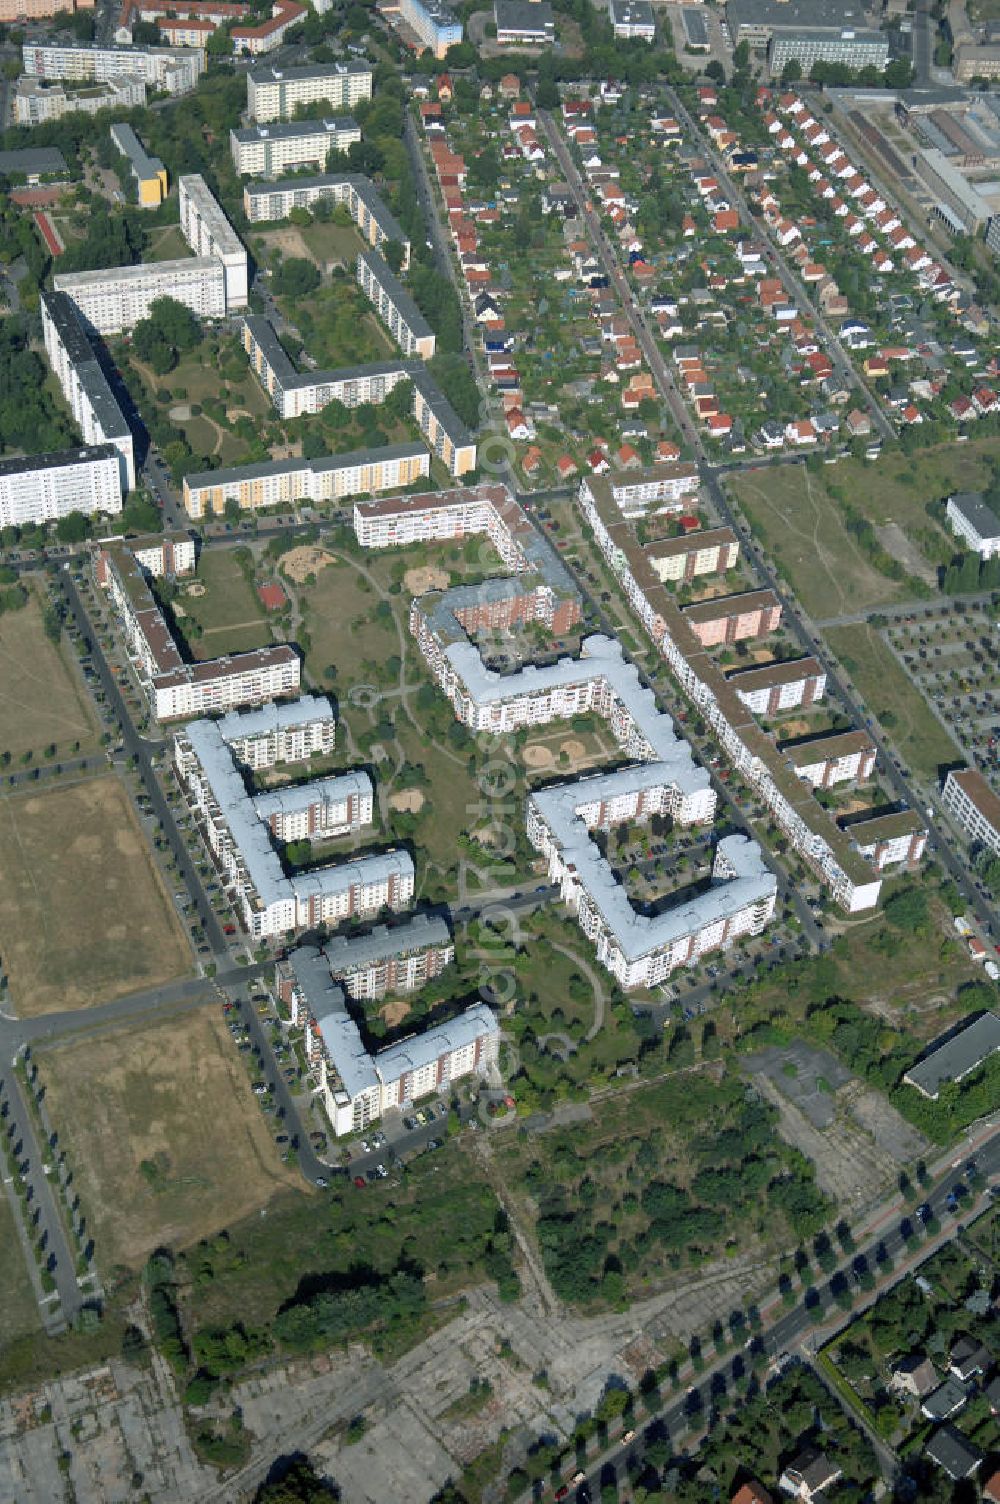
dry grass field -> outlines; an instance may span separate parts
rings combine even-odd
[[[247,1070],[228,1033],[220,1010],[211,1002],[201,1011],[60,1046],[36,1053],[50,1111],[73,1163],[81,1197],[102,1266],[138,1266],[156,1246],[188,1246],[266,1205],[275,1193],[303,1183],[296,1169],[281,1162],[268,1122],[252,1093]]]
[[[0,867],[5,879],[0,892],[0,953],[17,1013],[25,1016],[86,1007],[189,973],[192,960],[177,915],[161,881],[122,786],[114,775],[108,775],[38,793],[17,793],[0,800]]]
[[[71,756],[74,743],[79,742],[81,752],[92,752],[98,743],[98,724],[82,683],[70,660],[70,646],[65,641],[57,648],[43,631],[41,602],[33,589],[30,603],[21,610],[0,616],[0,752],[9,751],[14,765],[27,750],[40,760],[45,747],[55,742],[58,755]]]

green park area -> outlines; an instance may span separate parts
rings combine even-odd
[[[206,549],[200,556],[196,579],[178,583],[168,592],[174,616],[193,656],[201,660],[270,644],[272,640],[271,623],[257,593],[253,555],[247,547]]]
[[[936,783],[940,780],[942,766],[956,761],[960,755],[954,742],[934,714],[923,695],[906,673],[876,627],[862,623],[827,629],[824,635],[830,647],[840,660],[866,704],[900,754],[904,765]]]

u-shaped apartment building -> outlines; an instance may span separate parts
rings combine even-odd
[[[712,822],[717,801],[707,770],[696,765],[690,748],[613,638],[593,633],[583,639],[580,655],[503,674],[488,667],[469,633],[486,629],[505,634],[517,624],[539,620],[558,636],[581,621],[580,596],[557,554],[533,527],[504,485],[486,485],[434,495],[395,498],[355,504],[355,531],[366,548],[486,534],[515,575],[417,598],[411,607],[411,627],[433,675],[461,722],[474,731],[511,732],[592,711],[604,718],[633,766],[535,791],[527,802],[528,839],[548,859],[550,875],[596,948],[598,958],[624,989],[656,985],[675,969],[742,935],[761,932],[774,910],[778,884],[755,843],[742,836],[728,837],[717,845],[709,889],[687,895],[656,915],[638,911],[590,834],[624,821],[666,812],[684,826]]]

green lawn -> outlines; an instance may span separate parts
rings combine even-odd
[[[236,548],[206,550],[199,560],[197,580],[181,587],[175,602],[179,625],[195,655],[202,659],[269,644],[272,639],[270,623],[253,585],[242,572]]]
[[[320,263],[339,261],[352,267],[364,243],[355,227],[341,226],[330,223],[316,222],[302,230],[302,239],[310,253]]]
[[[829,644],[847,669],[870,710],[878,719],[902,755],[906,765],[935,780],[939,777],[940,766],[954,761],[961,755],[923,697],[906,675],[876,629],[865,624],[827,629],[825,634]]]
[[[25,1257],[8,1197],[12,1192],[12,1188],[5,1188],[0,1199],[0,1349],[21,1338],[35,1336],[41,1333],[41,1321],[33,1287],[29,1278],[25,1262]]]

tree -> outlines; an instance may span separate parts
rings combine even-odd
[[[339,1490],[316,1473],[308,1460],[297,1456],[285,1470],[280,1471],[279,1476],[264,1483],[258,1490],[254,1499],[254,1504],[329,1504],[340,1497]]]
[[[179,355],[195,349],[203,338],[202,327],[192,311],[185,305],[172,298],[165,297],[154,300],[147,317],[139,322],[133,330],[133,348],[140,359],[149,363],[157,374],[165,374],[175,366]]]
[[[304,297],[317,288],[320,283],[320,274],[313,262],[304,258],[292,258],[283,261],[275,271],[273,277],[274,290],[279,295],[293,297]]]
[[[791,58],[785,63],[781,76],[781,83],[784,85],[789,85],[800,81],[802,77],[802,70],[800,62],[795,58]]]
[[[725,71],[723,65],[717,60],[713,59],[705,68],[705,74],[715,82],[721,86],[725,84]]]
[[[405,256],[405,249],[401,242],[394,239],[388,239],[383,243],[381,250],[384,258],[392,271],[397,275],[401,272]]]

